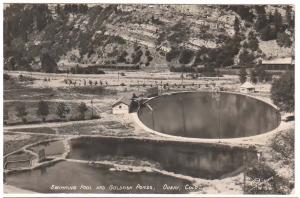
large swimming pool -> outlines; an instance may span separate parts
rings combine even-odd
[[[206,138],[210,139],[225,138],[231,138],[246,137],[265,133],[274,129],[280,124],[280,114],[274,107],[267,103],[249,96],[238,94],[223,92],[216,93],[210,92],[180,92],[171,94],[159,96],[150,100],[141,106],[138,112],[138,117],[145,126],[154,131],[170,135],[195,138]]]

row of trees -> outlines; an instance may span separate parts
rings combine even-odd
[[[96,79],[95,81],[83,79],[82,84],[84,86],[90,85],[91,86],[95,85],[96,86],[98,85],[98,81]],[[65,84],[72,85],[75,87],[77,84],[77,82],[80,87],[81,84],[81,80],[79,80],[80,82],[79,82],[76,80],[66,79],[64,80]],[[108,82],[107,81],[103,82],[102,80],[99,80],[99,85],[102,86],[108,86]],[[122,72],[119,74],[122,76],[126,75]]]
[[[41,100],[38,104],[38,108],[36,112],[37,116],[40,117],[41,117],[42,121],[45,122],[47,117],[50,113],[49,105],[48,102]],[[71,110],[69,106],[63,102],[60,102],[56,108],[56,115],[61,119],[65,119],[67,115],[68,114],[69,114]],[[27,122],[27,118],[28,112],[24,103],[20,103],[22,104],[17,105],[15,111],[16,109],[16,115],[25,123]],[[79,113],[79,119],[85,119],[85,113],[87,112],[88,108],[84,102],[82,102],[78,105],[77,110]]]
[[[253,69],[251,70],[250,75],[250,81],[255,84],[259,82],[268,82],[272,81],[272,74],[266,71],[263,66],[259,65]],[[246,82],[247,78],[247,72],[245,68],[241,68],[239,74],[239,78],[241,83],[242,83]]]
[[[250,76],[250,81],[255,84],[259,82],[268,82],[272,81],[272,74],[268,72],[266,72],[266,70],[261,66],[257,66],[256,68],[251,71]]]
[[[84,14],[88,12],[88,8],[89,9],[87,4],[65,4],[63,8],[63,10],[61,8],[59,4],[58,4],[55,9],[57,13],[61,13],[62,11],[66,12],[67,13],[82,13]]]

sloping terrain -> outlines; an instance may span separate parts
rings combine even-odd
[[[253,64],[266,56],[276,56],[266,47],[270,43],[281,51],[284,57],[290,55],[294,27],[293,22],[294,13],[292,6],[242,6],[198,5],[129,5],[59,4],[13,4],[5,6],[4,15],[4,53],[6,69],[31,70],[52,72],[69,69],[77,65],[84,67],[89,65],[111,65],[118,66],[123,65],[145,67],[166,67],[187,66],[224,67],[236,64]],[[269,36],[266,32],[270,29],[273,34]],[[271,25],[264,28],[263,24],[267,23]]]

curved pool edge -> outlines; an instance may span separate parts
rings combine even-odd
[[[171,135],[164,133],[156,131],[148,127],[139,119],[138,112],[139,110],[136,112],[131,113],[133,121],[143,130],[150,133],[161,137],[168,138],[175,141],[191,142],[196,143],[231,143],[244,144],[246,143],[251,144],[255,143],[256,144],[264,144],[268,139],[268,137],[272,136],[278,132],[283,130],[289,128],[290,124],[286,123],[287,122],[282,121],[279,109],[276,105],[271,102],[262,99],[262,98],[250,95],[237,92],[220,91],[220,92],[225,93],[240,95],[252,98],[260,101],[271,106],[277,111],[279,115],[280,121],[279,125],[275,128],[269,131],[256,135],[244,137],[228,138],[196,138],[179,136]],[[164,94],[163,95],[170,95],[180,93],[198,93],[199,91],[184,91],[180,92],[172,92]],[[146,102],[159,97],[162,96],[162,95],[148,99]],[[202,92],[211,92],[209,91],[201,91]],[[256,140],[255,142],[250,142],[254,140]],[[258,142],[257,140],[259,140],[263,142]]]

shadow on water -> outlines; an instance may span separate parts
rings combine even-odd
[[[53,155],[60,155],[64,153],[64,146],[63,141],[57,140],[59,141],[54,141],[44,142],[34,146],[28,148],[36,153],[37,153],[42,149],[46,150],[45,151],[46,156]]]
[[[126,163],[126,160],[134,158],[134,161],[144,161],[140,164],[145,166],[145,160],[150,167],[151,164],[157,168],[157,163],[159,168],[172,172],[199,178],[212,179],[221,178],[226,175],[229,176],[238,174],[243,164],[243,156],[244,152],[247,152],[249,162],[257,158],[255,151],[246,150],[239,147],[232,147],[214,144],[174,142],[172,141],[162,141],[146,139],[141,140],[132,138],[125,138],[83,137],[71,140],[71,150],[67,158],[96,161],[107,160],[116,160],[116,163]]]
[[[19,187],[20,188],[42,193],[185,193],[188,191],[183,187],[186,185],[191,185],[191,182],[181,179],[152,172],[142,172],[134,173],[123,171],[110,171],[110,166],[102,165],[91,166],[91,165],[84,163],[79,163],[63,161],[57,163],[54,165],[20,173],[9,174],[6,179],[7,184]],[[166,183],[169,186],[178,186],[178,189],[174,190],[164,190],[163,187]]]

